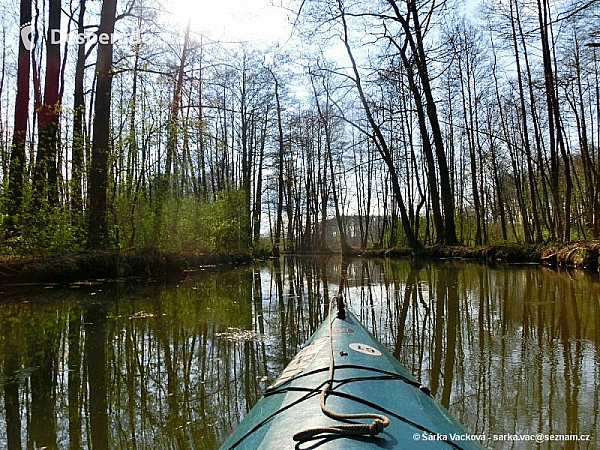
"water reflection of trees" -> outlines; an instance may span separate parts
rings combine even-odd
[[[589,434],[598,437],[599,402],[596,387],[599,381],[597,345],[600,341],[598,332],[600,287],[596,278],[580,274],[574,276],[530,267],[496,270],[473,264],[453,263],[422,265],[400,262],[360,262],[370,267],[359,271],[370,274],[370,283],[360,282],[349,293],[358,301],[362,317],[405,365],[431,388],[432,392],[471,430],[488,434],[519,433]],[[568,448],[585,448],[585,444],[569,443],[563,444]],[[594,437],[588,447],[593,447]]]
[[[2,370],[2,422],[0,439],[9,449],[34,448],[215,448],[247,412],[320,322],[325,268],[321,263],[295,262],[290,260],[264,267],[244,268],[187,280],[177,287],[146,286],[142,287],[97,286],[30,293],[25,304],[17,293],[0,313],[2,328],[0,359]]]
[[[351,308],[382,342],[472,431],[487,433],[574,433],[598,435],[598,362],[600,286],[595,278],[579,275],[575,277],[529,267],[496,270],[465,263],[422,264],[403,261],[354,261],[344,269],[336,259],[326,262],[291,258],[191,278],[175,286],[133,284],[94,286],[28,292],[25,304],[23,294],[16,294],[0,310],[1,415],[0,420],[0,445],[10,450],[44,446],[48,448],[184,448],[214,449],[243,417],[323,319],[328,298],[338,292],[343,272],[343,289]]]

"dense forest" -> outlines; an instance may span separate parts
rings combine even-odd
[[[289,12],[288,33],[278,42],[234,42],[215,39],[194,26],[194,14],[201,14],[202,2],[185,25],[175,23],[159,0],[46,0],[2,0],[0,99],[0,238],[5,256],[94,249],[158,248],[191,253],[259,250],[303,252],[443,244],[477,245],[598,239],[600,232],[600,0],[494,0],[481,3],[453,0],[291,0],[277,5]]]

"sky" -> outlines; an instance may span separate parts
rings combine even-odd
[[[165,8],[173,13],[173,20],[184,28],[189,19],[192,31],[204,34],[217,41],[234,42],[244,42],[244,41],[269,43],[287,40],[291,33],[294,13],[285,7],[291,4],[292,0],[171,0],[165,3]]]

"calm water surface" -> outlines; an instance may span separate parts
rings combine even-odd
[[[600,374],[600,283],[597,276],[525,266],[494,269],[475,264],[456,262],[414,264],[408,261],[357,260],[344,267],[339,260],[282,259],[229,270],[209,269],[172,284],[135,281],[61,287],[0,287],[0,449],[216,449],[325,317],[324,306],[341,284],[351,309],[415,376],[421,380],[470,432],[490,436],[506,434],[590,434],[589,443],[546,443],[485,442],[491,448],[600,448]]]

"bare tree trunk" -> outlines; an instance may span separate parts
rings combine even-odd
[[[137,114],[137,97],[139,72],[140,50],[140,43],[137,43],[134,48],[134,60],[132,74],[132,90],[130,102],[129,121],[129,126],[127,142],[127,149],[128,155],[127,162],[125,188],[127,196],[131,196],[133,191],[135,182],[138,177],[138,145],[136,124]]]
[[[438,164],[442,207],[444,214],[444,242],[449,245],[458,244],[454,216],[454,203],[453,192],[440,124],[437,114],[436,104],[434,99],[429,77],[421,23],[419,17],[419,9],[416,4],[415,0],[407,0],[407,18],[401,14],[395,0],[387,0],[400,24],[403,28],[414,58],[426,103],[426,111],[430,123]],[[413,26],[409,24],[412,16]]]
[[[204,98],[203,91],[203,63],[204,65],[203,59],[204,49],[202,39],[200,43],[199,66],[199,82],[197,83],[198,87],[198,118],[199,128],[198,163],[200,166],[198,183],[200,187],[199,191],[200,197],[207,201],[208,197],[208,186],[206,168],[206,161],[205,154],[206,148],[204,134],[205,130],[204,117],[204,108],[202,103]]]
[[[4,111],[0,108],[0,134],[0,163],[2,167],[1,175],[3,180],[9,180],[9,170],[10,152],[8,142],[6,138],[7,134],[4,126],[5,122],[4,115],[3,116]],[[6,44],[6,31],[2,30],[2,62],[0,70],[0,99],[3,97],[6,73],[6,55],[7,51]]]
[[[436,231],[436,242],[442,242],[446,239],[444,219],[440,207],[440,195],[436,173],[435,162],[430,138],[426,123],[425,111],[422,98],[416,82],[413,67],[406,54],[406,49],[399,46],[396,47],[400,50],[400,55],[407,73],[409,85],[415,104],[423,148],[426,157],[427,167],[427,180],[430,188],[431,202],[434,223]]]
[[[482,211],[477,179],[478,172],[475,148],[476,143],[474,125],[474,117],[472,99],[474,86],[471,86],[472,71],[470,53],[470,43],[464,42],[464,48],[454,50],[458,53],[458,73],[460,85],[464,124],[466,131],[469,153],[470,170],[471,180],[471,186],[473,197],[473,203],[476,219],[475,245],[482,245],[483,241],[482,236]],[[462,63],[464,59],[467,68],[463,68]],[[464,39],[467,39],[465,31]]]
[[[325,251],[329,250],[326,240],[327,218],[327,209],[329,201],[329,190],[327,184],[327,156],[326,152],[322,152],[322,148],[320,137],[319,138],[317,152],[318,152],[319,178],[318,182],[320,187],[320,209],[321,213],[320,222],[320,250]],[[323,161],[322,167],[321,165],[321,161]]]
[[[183,86],[184,71],[188,52],[190,31],[190,25],[191,21],[188,21],[184,36],[183,48],[174,89],[173,96],[170,107],[170,112],[167,133],[166,159],[165,168],[165,177],[166,189],[170,189],[176,184],[178,180],[172,180],[171,174],[173,167],[177,165],[175,158],[179,133],[179,112],[181,100],[181,94]]]
[[[494,189],[497,203],[498,213],[500,220],[502,239],[505,243],[508,239],[505,206],[505,204],[503,183],[501,183],[498,163],[497,147],[495,142],[497,138],[493,128],[492,124],[495,119],[495,112],[491,107],[486,116],[487,129],[490,142],[489,146],[492,168],[492,174],[494,182]],[[496,106],[500,108],[501,104]]]
[[[86,54],[85,43],[80,43],[78,47],[74,85],[73,121],[72,154],[71,187],[71,199],[72,221],[72,225],[81,225],[80,220],[83,213],[83,198],[82,185],[84,169],[85,139],[85,95],[84,88],[85,66]],[[78,34],[82,36],[85,31],[85,0],[79,0]]]
[[[529,136],[529,131],[525,98],[522,76],[521,67],[515,22],[513,15],[513,2],[511,0],[510,5],[510,14],[512,33],[512,38],[515,55],[516,68],[519,91],[522,124],[523,128],[524,146],[525,156],[527,165],[529,185],[529,191],[531,206],[531,211],[533,226],[533,232],[532,236],[535,242],[540,243],[543,239],[537,204],[537,199],[535,183],[535,175],[533,169],[532,154]]]
[[[575,41],[575,48],[576,94],[574,91],[572,101],[567,98],[570,102],[577,125],[579,140],[582,156],[582,162],[584,175],[586,199],[584,201],[586,211],[587,221],[591,229],[593,239],[598,239],[599,235],[598,220],[599,211],[598,194],[596,191],[597,180],[599,175],[594,163],[589,144],[583,93],[581,67],[581,63],[579,43],[576,36]]]
[[[279,81],[273,70],[268,69],[275,83],[275,93],[277,113],[278,133],[277,173],[278,185],[278,199],[276,215],[275,235],[273,253],[277,255],[279,253],[281,245],[281,236],[283,224],[283,219],[284,181],[284,139],[282,119],[282,111],[279,87]]]
[[[251,175],[253,147],[252,140],[248,138],[251,131],[252,117],[253,113],[248,111],[247,72],[247,59],[245,54],[242,71],[242,83],[240,95],[241,97],[241,109],[240,113],[241,127],[242,161],[241,173],[242,185],[242,189],[244,196],[244,209],[241,215],[241,219],[243,223],[239,225],[243,233],[242,239],[247,240],[246,244],[251,243],[252,232],[251,227],[252,223],[251,218],[251,206],[252,196]]]
[[[53,32],[60,30],[61,6],[61,0],[49,0],[49,10],[48,29],[46,47],[46,67],[43,102],[39,111],[38,131],[39,135],[38,149],[33,177],[33,206],[37,211],[44,206],[46,199],[50,206],[56,206],[58,202],[58,194],[56,158],[58,149],[59,120],[61,104],[59,89],[61,61],[60,54],[60,44]]]
[[[266,144],[269,110],[268,105],[266,108],[263,125],[261,130],[259,146],[260,144],[259,160],[257,169],[257,177],[255,189],[253,210],[252,215],[252,225],[254,237],[254,244],[258,244],[260,239],[261,218],[262,208],[262,194],[263,176],[264,156]]]
[[[553,199],[553,215],[552,220],[557,236],[551,236],[551,238],[562,237],[562,223],[559,188],[559,160],[557,146],[557,128],[559,125],[555,123],[554,104],[556,100],[554,93],[555,88],[554,83],[548,34],[548,28],[547,5],[546,0],[537,0],[538,10],[538,16],[540,28],[540,37],[541,41],[544,71],[545,89],[548,117],[548,129],[550,145],[550,186]]]
[[[99,38],[96,71],[97,80],[92,149],[92,156],[89,189],[90,203],[88,238],[88,246],[92,248],[99,248],[108,244],[107,199],[108,169],[108,157],[110,149],[110,115],[112,84],[112,64],[113,46],[112,37],[115,25],[117,0],[103,0],[100,23],[98,31]]]
[[[494,47],[492,43],[492,47],[494,54],[494,60],[492,72],[494,81],[496,100],[498,105],[501,124],[505,140],[509,148],[511,155],[511,162],[513,169],[513,176],[517,193],[517,200],[520,209],[523,228],[523,233],[525,242],[531,242],[531,232],[526,207],[524,201],[524,197],[519,172],[517,168],[516,157],[515,152],[511,150],[514,146],[512,141],[510,139],[511,134],[508,130],[505,115],[503,111],[503,105],[501,100],[496,71],[496,55]]]
[[[521,24],[519,2],[515,0],[514,18],[518,27],[525,65],[531,116],[533,127],[535,143],[535,148],[542,192],[542,197],[539,201],[542,208],[540,215],[550,233],[550,238],[554,239],[556,234],[555,229],[555,225],[552,219],[552,209],[550,206],[550,200],[548,190],[549,180],[545,165],[545,159],[542,150],[542,144],[541,127],[536,105],[536,99],[534,93],[534,84],[524,32]]]
[[[357,88],[362,105],[370,125],[375,135],[374,141],[383,160],[388,167],[394,193],[396,199],[400,210],[402,224],[408,245],[413,248],[419,248],[421,245],[418,240],[412,229],[403,198],[399,180],[390,150],[379,126],[374,119],[369,105],[363,90],[361,80],[355,60],[351,49],[349,43],[348,31],[344,7],[341,0],[338,0],[338,7],[344,31],[343,36],[343,40],[346,50],[351,62],[354,75],[354,82]]]
[[[20,27],[17,76],[17,90],[15,102],[14,124],[9,166],[9,190],[7,210],[8,214],[7,223],[7,229],[10,235],[14,233],[22,210],[26,158],[25,149],[27,130],[30,82],[30,53],[31,47],[25,45],[25,39],[31,37],[24,34],[25,27],[31,23],[32,9],[31,0],[20,0]]]
[[[347,255],[350,251],[350,247],[348,243],[346,231],[340,207],[340,202],[336,185],[336,180],[333,162],[332,147],[332,139],[329,112],[329,105],[326,101],[325,110],[321,107],[316,89],[314,85],[314,79],[311,77],[311,81],[316,104],[320,119],[324,128],[325,134],[326,157],[329,161],[330,180],[332,189],[336,219],[338,225],[342,255]],[[327,100],[329,100],[329,91],[326,89]]]

